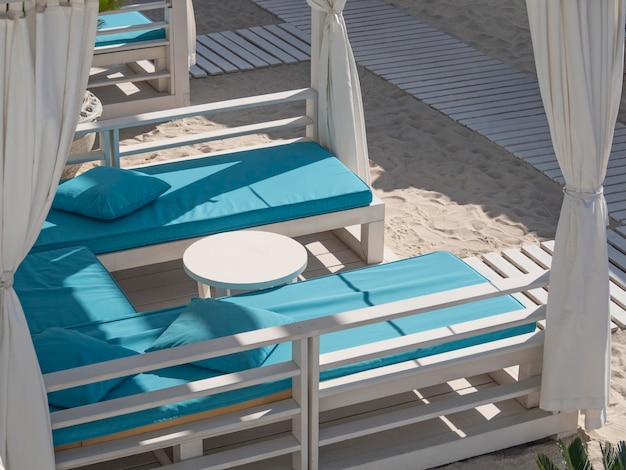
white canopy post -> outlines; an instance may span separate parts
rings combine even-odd
[[[347,0],[307,0],[308,4],[315,10],[323,12],[324,16],[320,45],[316,43],[316,25],[312,24],[312,64],[313,86],[318,92],[318,109],[319,143],[330,150],[348,167],[370,185],[369,165],[361,90],[356,65],[349,41],[342,12]]]
[[[606,172],[622,90],[624,38],[624,0],[527,0],[527,5],[538,78],[556,155],[565,179],[564,199],[557,231],[551,271],[540,407],[548,411],[585,410],[585,428],[590,429],[601,427],[604,422],[610,387],[610,332],[609,287],[606,227],[608,216],[602,187]]]
[[[188,66],[190,67],[196,64],[196,36],[197,38],[195,16],[192,0],[186,0],[187,12],[187,30],[188,52]]]
[[[71,145],[86,88],[96,34],[98,7],[98,0],[47,0],[10,3],[0,3],[0,148],[0,469],[15,470],[47,470],[55,467],[49,415],[46,392],[22,308],[13,286],[13,274],[34,243],[48,212]]]

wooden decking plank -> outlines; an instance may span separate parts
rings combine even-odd
[[[617,151],[615,152],[611,151],[610,158],[607,167],[607,171],[611,171],[615,169],[626,167],[626,151]]]
[[[309,60],[309,56],[287,42],[273,34],[270,30],[262,27],[253,27],[249,29],[259,36],[272,44],[276,47],[285,52],[296,59],[300,61],[304,61]]]
[[[448,77],[439,77],[439,82],[435,80],[421,79],[416,79],[410,82],[405,83],[401,88],[421,100],[421,92],[428,93],[433,90],[442,89],[462,88],[464,83],[469,86],[474,84],[491,83],[495,84],[499,81],[517,74],[507,69],[501,69],[496,77],[493,73],[485,73],[475,72],[470,75],[464,75],[462,79],[457,75],[452,74]]]
[[[458,104],[458,105],[469,104],[500,100],[504,93],[507,98],[522,97],[532,97],[536,96],[536,87],[531,84],[527,83],[519,85],[508,85],[498,82],[498,86],[491,87],[484,84],[478,87],[468,88],[464,89],[460,88],[454,93],[447,93],[439,95],[428,94],[422,95],[422,99],[426,99],[430,102],[439,105],[447,105],[451,102]]]
[[[221,73],[225,72],[229,73],[239,71],[238,67],[205,46],[204,40],[207,36],[199,36],[196,46],[196,54],[202,57],[208,63],[220,69]],[[205,66],[201,63],[197,62],[203,69]],[[211,75],[211,69],[205,69]]]
[[[617,185],[621,184],[626,183],[626,176],[624,173],[620,172],[616,172],[617,174],[610,175],[606,176],[604,183],[605,188],[613,185]]]
[[[470,266],[480,274],[489,280],[495,280],[504,278],[501,274],[485,263],[484,263],[480,257],[475,256],[473,257],[468,257],[463,259],[464,262]]]
[[[530,110],[534,110],[535,112],[539,109],[537,102],[530,102],[528,101],[509,106],[504,105],[500,106],[493,106],[487,109],[473,110],[465,111],[461,112],[447,113],[456,120],[464,122],[469,119],[490,117],[503,118],[504,116],[513,114],[519,111]]]
[[[506,278],[518,276],[525,273],[515,265],[513,264],[499,253],[491,252],[493,253],[487,253],[482,255],[482,259],[486,262],[503,277]]]
[[[199,51],[200,48],[197,48],[196,59],[196,63],[197,67],[204,71],[209,75],[216,75],[223,74],[225,70],[223,70],[213,63],[205,58]]]
[[[542,156],[531,157],[525,158],[525,160],[534,166],[536,164],[548,163],[557,162],[556,157],[557,156],[553,153],[549,155],[540,155]]]
[[[520,129],[516,134],[512,134],[506,137],[490,134],[490,137],[501,146],[509,149],[509,146],[522,144],[530,140],[534,141],[551,142],[551,134],[544,128],[536,128],[532,129]]]
[[[212,39],[225,48],[226,48],[236,54],[250,64],[255,68],[261,68],[269,66],[270,62],[264,60],[257,55],[251,52],[249,48],[244,46],[232,38],[230,35],[222,33],[215,33],[211,35]],[[232,36],[236,37],[238,36],[234,35]]]
[[[524,273],[538,273],[545,270],[533,260],[524,254],[521,250],[517,249],[505,249],[502,253],[505,259],[515,266]]]
[[[444,62],[451,57],[476,57],[481,54],[476,51],[468,53],[465,47],[457,41],[451,40],[444,43],[440,41],[435,48],[431,46],[427,47],[423,44],[417,45],[411,41],[401,41],[402,37],[395,39],[382,37],[376,45],[366,45],[362,49],[357,48],[353,49],[357,60],[361,65],[366,66],[374,64],[396,63],[400,60],[415,59],[420,59],[424,62]]]
[[[439,54],[430,49],[424,55],[409,44],[399,44],[389,44],[379,50],[375,50],[368,46],[365,53],[361,54],[358,49],[355,49],[355,58],[359,64],[367,67],[373,71],[384,68],[389,74],[401,72],[407,70],[422,69],[422,72],[445,67],[449,67],[455,64],[473,64],[477,62],[487,65],[492,62],[483,59],[480,55],[474,54],[466,54],[463,50],[451,49],[445,45],[441,45],[443,52]]]
[[[407,19],[405,14],[394,8],[388,8],[383,4],[368,8],[344,9],[344,19],[349,28],[362,30],[373,24],[381,24],[394,22]]]
[[[415,23],[411,18],[403,17],[400,15],[394,15],[392,16],[382,16],[376,19],[375,23],[366,24],[352,17],[346,19],[346,25],[351,43],[354,38],[355,43],[362,39],[369,41],[373,41],[373,37],[377,35],[387,34],[391,35],[394,29],[397,31],[404,30],[411,31],[420,34],[414,27]]]
[[[522,252],[540,266],[544,269],[549,269],[551,265],[552,258],[550,253],[546,252],[540,245],[527,245],[522,247]]]
[[[510,74],[502,76],[502,80],[497,81],[497,83],[480,83],[463,87],[455,87],[459,92],[466,91],[470,93],[474,91],[485,90],[483,89],[498,91],[505,93],[510,87],[525,86],[534,86],[537,84],[527,78],[519,77],[514,74]],[[447,96],[451,93],[449,88],[436,88],[431,91],[422,91],[421,96],[428,99],[443,96]]]
[[[611,212],[626,211],[626,199],[622,199],[615,202],[609,203],[607,200],[607,205],[609,209],[609,212]]]
[[[264,28],[270,32],[277,37],[281,39],[296,49],[300,50],[307,58],[307,60],[310,59],[311,48],[309,43],[303,41],[297,37],[292,35],[277,25],[269,25]]]
[[[405,84],[411,84],[418,80],[423,80],[428,79],[433,80],[437,80],[441,78],[458,77],[460,72],[467,73],[469,76],[484,75],[506,69],[506,66],[489,60],[471,62],[471,65],[463,64],[453,65],[455,64],[437,65],[430,67],[425,67],[418,65],[410,66],[412,65],[399,64],[398,67],[386,67],[381,70],[375,70],[375,72],[384,74],[385,78],[400,85]]]
[[[250,29],[240,30],[238,33],[256,46],[279,59],[284,63],[289,64],[297,63],[299,60],[275,45],[274,43],[267,40],[263,37],[257,34],[257,32]]]
[[[198,37],[198,42],[217,55],[220,56],[233,65],[239,70],[245,71],[246,70],[254,70],[254,65],[240,57],[232,51],[223,46],[216,41],[212,34]]]
[[[521,119],[534,117],[538,116],[545,117],[543,110],[534,107],[524,110],[519,110],[498,117],[488,116],[481,116],[465,119],[465,124],[474,130],[480,126],[487,126],[491,124],[494,124],[519,121]]]
[[[548,124],[545,114],[538,114],[537,113],[527,116],[517,116],[513,115],[509,119],[496,122],[476,122],[476,130],[482,131],[487,131],[497,137],[500,134],[518,130],[533,129],[539,128],[543,129],[547,128]]]
[[[506,99],[498,98],[491,100],[477,101],[479,100],[472,100],[469,102],[450,102],[442,106],[440,106],[441,110],[447,114],[471,112],[476,112],[493,109],[507,108],[512,105],[525,104],[531,104],[534,106],[538,106],[540,102],[536,98],[531,95],[516,96],[515,94],[511,94],[512,96]]]
[[[208,76],[207,72],[199,67],[200,66],[193,64],[190,68],[189,72],[192,78],[196,79],[199,78],[203,78]]]
[[[499,262],[494,263],[486,261],[484,254],[481,258],[475,257],[465,258],[463,261],[465,262],[482,275],[489,280],[495,280],[510,276],[504,274],[500,269],[495,268],[492,264],[499,264]],[[533,300],[522,293],[517,293],[512,296],[517,299],[520,303],[526,307],[530,307],[536,305]],[[521,271],[517,270],[512,270],[507,268],[503,270],[510,272],[512,275],[521,274]],[[496,254],[489,254],[492,260],[500,256]]]
[[[537,157],[554,155],[554,150],[553,146],[546,143],[543,147],[539,148],[529,149],[521,149],[511,153],[513,153],[520,158],[525,159],[533,157]]]
[[[550,135],[544,135],[544,139],[540,140],[539,139],[520,143],[506,145],[507,150],[514,153],[521,151],[541,149],[548,149],[552,150],[553,148],[552,139],[551,141]]]
[[[281,60],[261,49],[241,36],[233,32],[228,31],[220,33],[234,43],[238,45],[246,50],[266,63],[270,65],[278,65],[283,63]]]
[[[309,48],[311,42],[310,35],[288,23],[282,23],[277,26],[283,29],[290,34],[298,38],[303,42],[309,45]]]
[[[617,192],[619,193],[608,194],[606,193],[604,194],[606,202],[608,203],[612,203],[626,200],[626,194]]]

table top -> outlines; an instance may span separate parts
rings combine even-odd
[[[307,263],[307,251],[300,243],[286,236],[264,231],[245,230],[220,233],[200,239],[187,248],[183,256],[184,268],[188,275],[197,281],[219,288],[238,290],[251,290],[277,286],[291,281],[305,270]]]

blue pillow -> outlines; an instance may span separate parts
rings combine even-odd
[[[154,351],[198,342],[253,330],[293,323],[292,318],[266,310],[250,307],[242,306],[219,300],[194,298],[191,302],[160,336],[155,341],[146,352]],[[193,362],[194,365],[226,373],[230,373],[260,366],[273,351],[276,345],[271,345],[248,351]]]
[[[43,374],[139,354],[138,352],[102,341],[73,330],[56,327],[52,327],[33,337],[33,342],[41,370]],[[48,394],[49,404],[64,408],[69,408],[98,402],[115,386],[126,377],[121,377],[54,392]]]
[[[59,184],[52,206],[55,209],[71,212],[98,219],[107,220],[112,220],[131,213],[151,203],[170,188],[169,184],[157,178],[135,171],[111,167],[101,166],[92,169],[80,175]]]

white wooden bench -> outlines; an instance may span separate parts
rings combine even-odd
[[[68,165],[97,160],[105,164],[119,167],[123,160],[134,155],[150,153],[194,144],[211,142],[244,135],[295,130],[301,135],[316,135],[315,111],[316,91],[308,88],[169,110],[78,125],[77,136],[97,132],[100,140],[100,148],[84,154],[69,155]],[[384,242],[384,203],[373,194],[373,201],[367,206],[299,218],[250,228],[272,231],[292,237],[332,230],[356,253],[370,264],[379,263],[383,260]],[[186,134],[178,137],[124,145],[120,144],[120,133],[140,126],[151,126],[179,119],[200,116],[213,117],[225,113],[272,106],[286,106],[296,102],[302,103],[300,109],[286,111],[299,113],[277,119],[218,129],[197,134]],[[123,269],[181,258],[185,249],[198,238],[192,238],[102,254],[98,257],[111,272]],[[277,142],[296,142],[308,138],[296,137]],[[222,151],[202,155],[222,155],[228,151]],[[260,119],[267,119],[267,115],[259,112]],[[237,152],[246,149],[236,148]]]
[[[156,31],[163,32],[163,38],[148,38],[144,40],[120,41],[95,47],[91,75],[88,87],[104,104],[103,118],[111,118],[133,114],[185,106],[189,104],[189,55],[187,18],[190,13],[186,1],[158,0],[153,2],[126,6],[118,10],[103,12],[99,16],[105,21],[115,15],[135,13],[157,16],[163,19],[143,24],[127,25],[108,28],[105,24],[97,33],[98,40],[104,41],[112,35],[152,32]]]
[[[293,378],[292,396],[248,409],[239,409],[208,419],[72,449],[57,450],[57,469],[67,469],[172,447],[172,453],[159,453],[162,464],[169,469],[231,468],[243,464],[258,464],[247,468],[297,469],[340,468],[428,468],[558,434],[576,432],[577,413],[549,413],[536,408],[541,384],[541,369],[544,335],[541,331],[472,346],[320,382],[320,371],[404,351],[432,346],[543,320],[546,306],[529,307],[478,321],[459,323],[408,336],[320,355],[320,335],[395,320],[403,317],[547,286],[547,273],[541,272],[332,315],[284,326],[258,330],[168,350],[155,352],[44,376],[48,391],[180,364],[282,342],[292,342],[293,360],[181,386],[51,413],[53,429],[134,412],[154,406],[289,377]]]

